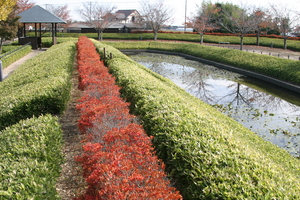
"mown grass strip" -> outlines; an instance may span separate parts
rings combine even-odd
[[[300,61],[284,59],[283,58],[271,57],[267,55],[255,54],[237,50],[216,47],[199,45],[199,44],[178,43],[148,42],[105,42],[105,44],[111,45],[118,49],[146,49],[167,51],[178,52],[214,61],[248,70],[266,75],[275,78],[296,84],[296,85],[300,85]]]
[[[265,141],[243,126],[200,100],[190,95],[167,79],[147,69],[131,60],[112,47],[102,43],[95,42],[100,52],[105,47],[107,51],[114,54],[114,58],[106,61],[110,70],[116,78],[118,85],[122,87],[121,93],[131,104],[132,112],[139,116],[147,133],[154,136],[154,145],[159,156],[166,163],[168,172],[175,182],[175,184],[185,199],[296,199],[300,198],[299,192],[300,186],[300,168],[299,161],[291,156],[287,152],[272,144]]]
[[[75,51],[75,42],[66,42],[52,47],[45,52],[38,55],[32,59],[27,61],[22,65],[12,74],[0,84],[0,89],[1,93],[0,100],[0,131],[6,127],[16,123],[20,120],[47,113],[54,114],[58,114],[63,111],[70,95],[71,82],[70,79],[72,73]]]
[[[16,199],[20,200],[37,199],[59,199],[56,189],[56,181],[60,174],[60,165],[62,164],[63,158],[61,150],[62,146],[62,133],[58,118],[50,115],[44,115],[46,116],[34,117],[30,119],[20,121],[20,122],[0,132],[0,199]]]

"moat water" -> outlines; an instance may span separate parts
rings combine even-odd
[[[130,57],[137,62],[159,74],[171,80],[176,84],[191,94],[197,97],[203,101],[213,106],[242,124],[264,139],[273,143],[286,150],[295,157],[300,157],[300,94],[294,93],[268,83],[242,75],[224,70],[195,61],[189,60],[179,56],[173,56],[161,54],[145,53],[133,53]]]

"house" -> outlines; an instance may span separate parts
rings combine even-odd
[[[117,12],[109,14],[109,16],[105,16],[112,22],[103,32],[110,33],[119,33],[130,32],[135,29],[139,29],[142,27],[138,24],[138,20],[140,16],[137,10],[118,10]],[[68,25],[67,32],[78,33],[89,33],[96,32],[96,30],[88,24],[85,22],[79,22]]]

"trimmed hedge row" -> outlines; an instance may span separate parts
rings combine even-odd
[[[29,53],[30,53],[32,49],[31,45],[27,45],[23,47],[18,50],[11,50],[14,51],[10,54],[6,55],[0,59],[2,61],[3,67],[4,68],[5,68],[14,62],[23,57]],[[9,53],[8,51],[7,53]]]
[[[20,200],[37,199],[59,199],[56,189],[56,181],[60,174],[61,165],[63,160],[63,156],[61,151],[62,145],[62,133],[58,118],[50,115],[44,115],[46,116],[35,117],[26,120],[22,120],[18,123],[0,132],[0,199],[16,199]]]
[[[69,100],[71,84],[70,78],[72,74],[75,50],[75,42],[66,42],[52,47],[45,52],[38,55],[34,58],[28,61],[14,71],[15,72],[2,82],[0,84],[0,89],[1,93],[0,100],[0,131],[6,127],[16,123],[23,119],[30,118],[33,116],[39,116],[46,113],[55,114],[61,113],[65,108],[66,102]]]
[[[96,47],[102,52],[103,47],[114,54],[114,58],[106,61],[110,70],[116,78],[117,84],[122,87],[121,93],[131,104],[131,109],[134,114],[140,116],[144,128],[148,134],[154,136],[155,149],[160,158],[165,162],[167,171],[174,180],[178,188],[185,199],[300,199],[300,168],[299,161],[291,156],[285,151],[261,138],[232,119],[219,112],[207,104],[187,93],[167,79],[134,62],[112,47],[99,42],[95,42]],[[170,48],[168,44],[161,44],[166,46]],[[147,44],[152,46],[151,42]]]
[[[267,55],[255,54],[237,50],[208,46],[201,45],[197,44],[185,43],[178,43],[146,42],[136,42],[132,43],[128,42],[105,42],[105,43],[119,49],[147,49],[167,51],[178,52],[222,63],[238,67],[244,69],[256,72],[272,77],[280,79],[286,81],[291,82],[295,84],[300,85],[300,61],[286,59],[275,57],[271,57]]]

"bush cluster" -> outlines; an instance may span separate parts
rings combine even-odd
[[[101,61],[93,43],[86,37],[80,37],[77,43],[77,57],[79,76],[79,88],[83,90],[83,96],[79,101],[77,107],[81,114],[79,125],[80,129],[84,135],[84,153],[76,158],[83,166],[83,175],[88,185],[85,194],[75,199],[181,199],[181,196],[175,188],[171,187],[164,171],[164,164],[154,155],[151,138],[146,135],[142,127],[135,122],[135,117],[129,113],[128,104],[120,97],[119,88],[115,83],[114,77],[109,74],[108,70]]]

